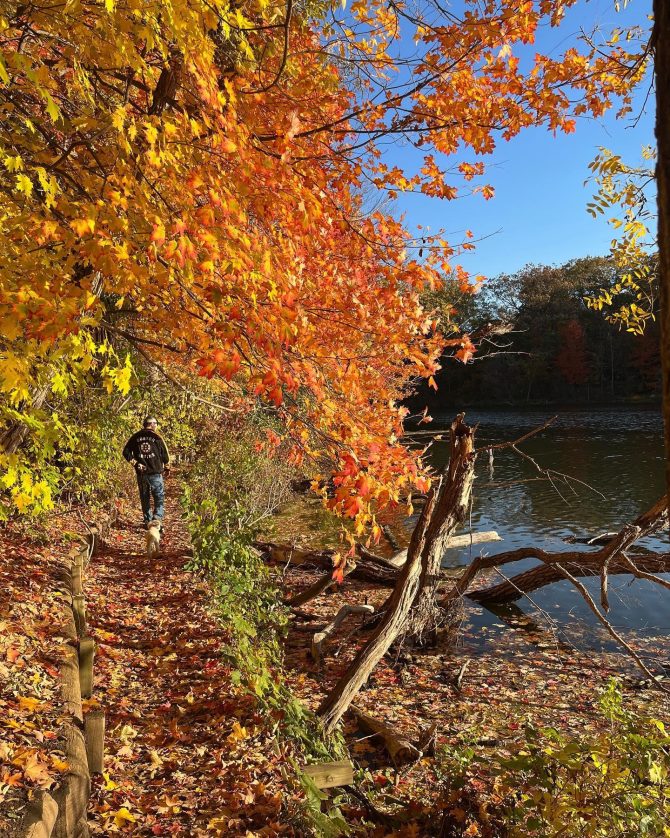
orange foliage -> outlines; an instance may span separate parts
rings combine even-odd
[[[337,3],[317,17],[273,0],[153,3],[146,0],[83,2],[55,6],[0,4],[0,114],[3,126],[0,207],[5,234],[0,249],[0,321],[3,325],[2,389],[10,402],[28,408],[37,367],[46,381],[63,358],[83,372],[101,368],[107,348],[99,339],[135,344],[160,364],[169,361],[210,379],[230,407],[242,409],[257,397],[273,406],[294,442],[294,456],[314,472],[329,462],[337,486],[331,506],[367,525],[377,505],[394,501],[426,478],[416,454],[399,445],[405,411],[399,404],[414,379],[434,376],[444,343],[418,300],[421,291],[438,286],[444,270],[457,271],[461,285],[469,285],[468,275],[451,263],[460,247],[435,234],[415,241],[402,223],[383,211],[366,212],[364,188],[368,182],[393,194],[411,189],[450,199],[458,194],[458,179],[469,181],[484,174],[480,160],[448,171],[445,157],[465,148],[482,155],[530,125],[571,132],[578,114],[599,115],[620,95],[625,105],[636,76],[626,71],[633,59],[621,47],[570,49],[558,59],[537,55],[523,71],[514,51],[532,43],[539,25],[558,22],[573,0],[467,1],[461,19],[428,3],[418,17],[406,4],[357,0],[346,13]],[[422,167],[415,174],[384,165],[380,141],[400,134],[426,151]],[[458,357],[466,363],[475,349],[467,336],[458,339]],[[398,38],[411,27],[420,50]],[[477,189],[488,199],[493,190],[484,184]]]

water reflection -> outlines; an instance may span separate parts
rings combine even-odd
[[[656,410],[563,411],[548,429],[524,443],[521,448],[543,467],[564,473],[592,486],[595,492],[576,482],[556,481],[556,488],[548,481],[532,479],[538,476],[532,465],[510,450],[495,451],[492,478],[487,457],[480,457],[471,522],[473,531],[495,529],[503,540],[485,547],[487,552],[501,552],[532,544],[548,550],[570,550],[564,539],[572,536],[581,537],[617,530],[653,504],[664,491],[664,463],[662,419]],[[610,582],[611,617],[613,624],[646,633],[670,632],[670,595],[658,586],[626,576],[615,576]],[[477,447],[517,438],[544,423],[553,415],[547,412],[474,411],[465,418],[472,424],[478,424]],[[533,601],[566,628],[577,622],[596,627],[596,620],[579,594],[567,583],[559,583],[533,593]],[[467,565],[474,553],[470,550],[450,551],[445,558],[445,566]],[[434,443],[431,458],[437,468],[449,458],[447,440]],[[645,539],[644,546],[654,550],[668,550],[667,533]],[[536,564],[529,560],[505,568],[506,575],[512,575]],[[475,615],[475,625],[489,625],[493,616],[484,612]],[[594,635],[591,639],[595,646],[610,645],[608,641]],[[598,589],[598,579],[588,579],[585,583],[592,592]],[[524,599],[519,604],[527,614],[535,609]]]

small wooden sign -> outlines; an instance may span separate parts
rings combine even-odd
[[[303,767],[303,773],[310,777],[318,789],[323,789],[354,784],[353,764],[347,760],[338,761],[309,765]]]

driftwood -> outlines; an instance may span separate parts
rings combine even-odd
[[[396,767],[410,762],[414,762],[422,757],[422,750],[408,739],[386,724],[363,712],[353,705],[349,708],[355,718],[360,729],[383,740],[386,749]]]
[[[370,615],[374,613],[374,606],[366,604],[355,604],[351,605],[347,604],[340,609],[334,619],[324,628],[313,635],[311,646],[311,653],[314,660],[318,662],[322,659],[324,645],[341,624],[352,614],[357,614]]]
[[[668,519],[667,500],[664,496],[649,510],[640,516],[631,524],[626,525],[600,549],[594,552],[574,551],[548,552],[534,546],[475,559],[464,574],[462,580],[467,581],[466,588],[461,587],[463,593],[481,570],[493,567],[500,567],[523,559],[534,558],[542,562],[539,566],[512,577],[507,581],[491,587],[469,592],[468,597],[478,602],[489,604],[516,600],[526,594],[552,583],[566,578],[565,569],[573,576],[602,576],[603,567],[607,573],[625,573],[648,579],[651,574],[666,572],[670,567],[670,562],[667,555],[642,554],[632,559],[626,552],[635,541],[656,531],[665,525]]]
[[[452,535],[445,546],[445,550],[452,549],[460,549],[479,544],[502,540],[497,531],[485,531],[483,532],[477,532],[460,535]],[[407,551],[405,549],[397,552],[391,558],[387,560],[390,565],[400,568],[406,559]]]

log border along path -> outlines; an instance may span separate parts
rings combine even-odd
[[[93,784],[89,817],[90,834],[175,835],[181,836],[296,835],[283,790],[281,749],[271,733],[272,719],[260,714],[255,699],[231,683],[231,667],[222,653],[231,638],[216,617],[214,592],[200,579],[183,568],[189,556],[189,539],[177,502],[169,496],[179,490],[173,482],[169,487],[161,555],[148,561],[145,552],[145,536],[133,507],[124,511],[86,576],[90,632],[97,642],[95,694],[105,707],[107,723],[104,772]]]

